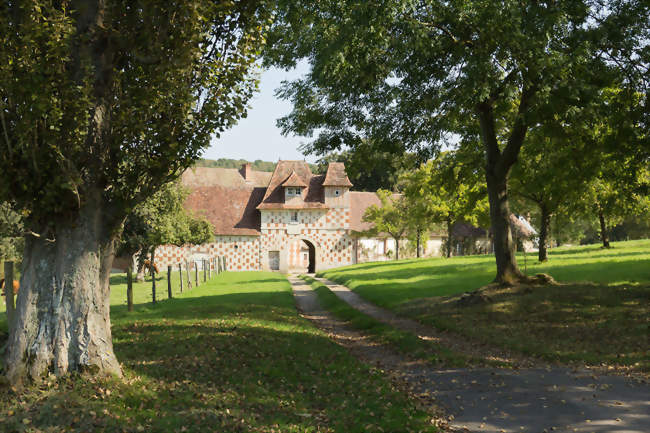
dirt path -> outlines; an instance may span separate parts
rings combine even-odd
[[[417,394],[434,397],[438,404],[444,407],[452,418],[451,426],[478,432],[614,432],[645,433],[650,431],[650,386],[646,383],[640,383],[618,376],[597,376],[587,370],[574,370],[556,367],[507,369],[484,368],[443,370],[420,361],[409,360],[386,347],[374,344],[361,334],[351,329],[322,310],[315,294],[306,283],[296,277],[290,277],[298,307],[306,317],[328,332],[333,339],[349,348],[355,355],[399,377],[411,386]],[[401,318],[366,301],[344,287],[326,280],[320,280],[342,299],[361,311],[394,327],[417,334],[423,338],[438,339],[443,346],[447,337],[416,322]],[[497,359],[512,359],[512,354],[490,353]]]

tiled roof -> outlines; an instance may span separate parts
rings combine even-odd
[[[509,220],[511,227],[515,232],[517,236],[529,238],[534,236],[537,234],[536,232],[525,219],[522,220],[515,215],[510,213]]]
[[[375,192],[361,192],[351,191],[347,193],[350,195],[350,230],[358,232],[369,230],[372,226],[372,223],[363,222],[362,219],[366,209],[372,205],[381,206],[381,201]]]
[[[483,228],[476,227],[470,224],[460,222],[455,224],[452,228],[452,236],[456,238],[474,238],[483,237],[487,236],[487,232]]]
[[[261,202],[272,173],[254,171],[250,172],[249,181],[245,180],[239,170],[235,169],[198,167],[184,171],[182,178],[183,184],[190,189],[190,193],[185,203],[186,207],[196,213],[205,216],[214,226],[216,235],[258,235],[260,231],[261,218],[256,206]]]
[[[307,184],[297,175],[295,171],[292,171],[291,175],[282,183],[283,188],[284,187],[307,187]]]
[[[346,173],[345,167],[343,163],[339,162],[332,162],[329,163],[323,186],[334,186],[351,187],[352,185]]]
[[[322,191],[322,176],[314,176],[311,171],[308,164],[304,161],[279,161],[271,177],[268,187],[261,204],[256,208],[261,209],[308,209],[325,208],[324,197]],[[292,171],[298,177],[308,183],[305,198],[303,203],[289,205],[284,203],[284,192],[282,188],[284,183],[292,176]]]

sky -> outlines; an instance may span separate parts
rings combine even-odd
[[[276,125],[276,120],[290,112],[292,107],[291,103],[274,97],[274,93],[283,80],[291,80],[300,77],[302,73],[307,72],[307,64],[301,64],[296,69],[289,71],[274,68],[263,72],[260,79],[259,91],[249,103],[250,107],[246,118],[240,120],[237,125],[222,134],[219,139],[213,137],[210,147],[203,153],[203,158],[210,159],[226,158],[237,159],[245,159],[249,161],[260,160],[275,162],[279,159],[288,160],[300,160],[305,159],[309,162],[315,162],[315,156],[306,157],[297,149],[300,144],[310,139],[296,136],[282,136],[280,129]]]

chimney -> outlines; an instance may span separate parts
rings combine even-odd
[[[240,170],[240,172],[243,177],[246,181],[251,181],[252,167],[251,163],[246,163],[244,164],[243,164]]]

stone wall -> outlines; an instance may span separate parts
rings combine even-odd
[[[255,271],[260,269],[260,236],[249,236],[223,235],[215,237],[215,242],[199,245],[180,247],[169,245],[162,246],[156,249],[155,262],[160,269],[165,269],[168,265],[177,266],[180,262],[191,261],[200,261],[205,258],[209,258],[223,256],[227,257],[227,264],[228,270],[237,271]]]
[[[303,240],[310,242],[316,249],[316,271],[352,263],[353,240],[348,233],[350,218],[349,209],[343,208],[328,209],[272,210],[262,211],[261,222],[261,259],[262,269],[270,269],[268,251],[278,251],[280,255],[280,271],[300,270],[307,267],[304,257]],[[298,211],[298,222],[292,222],[290,215]]]

